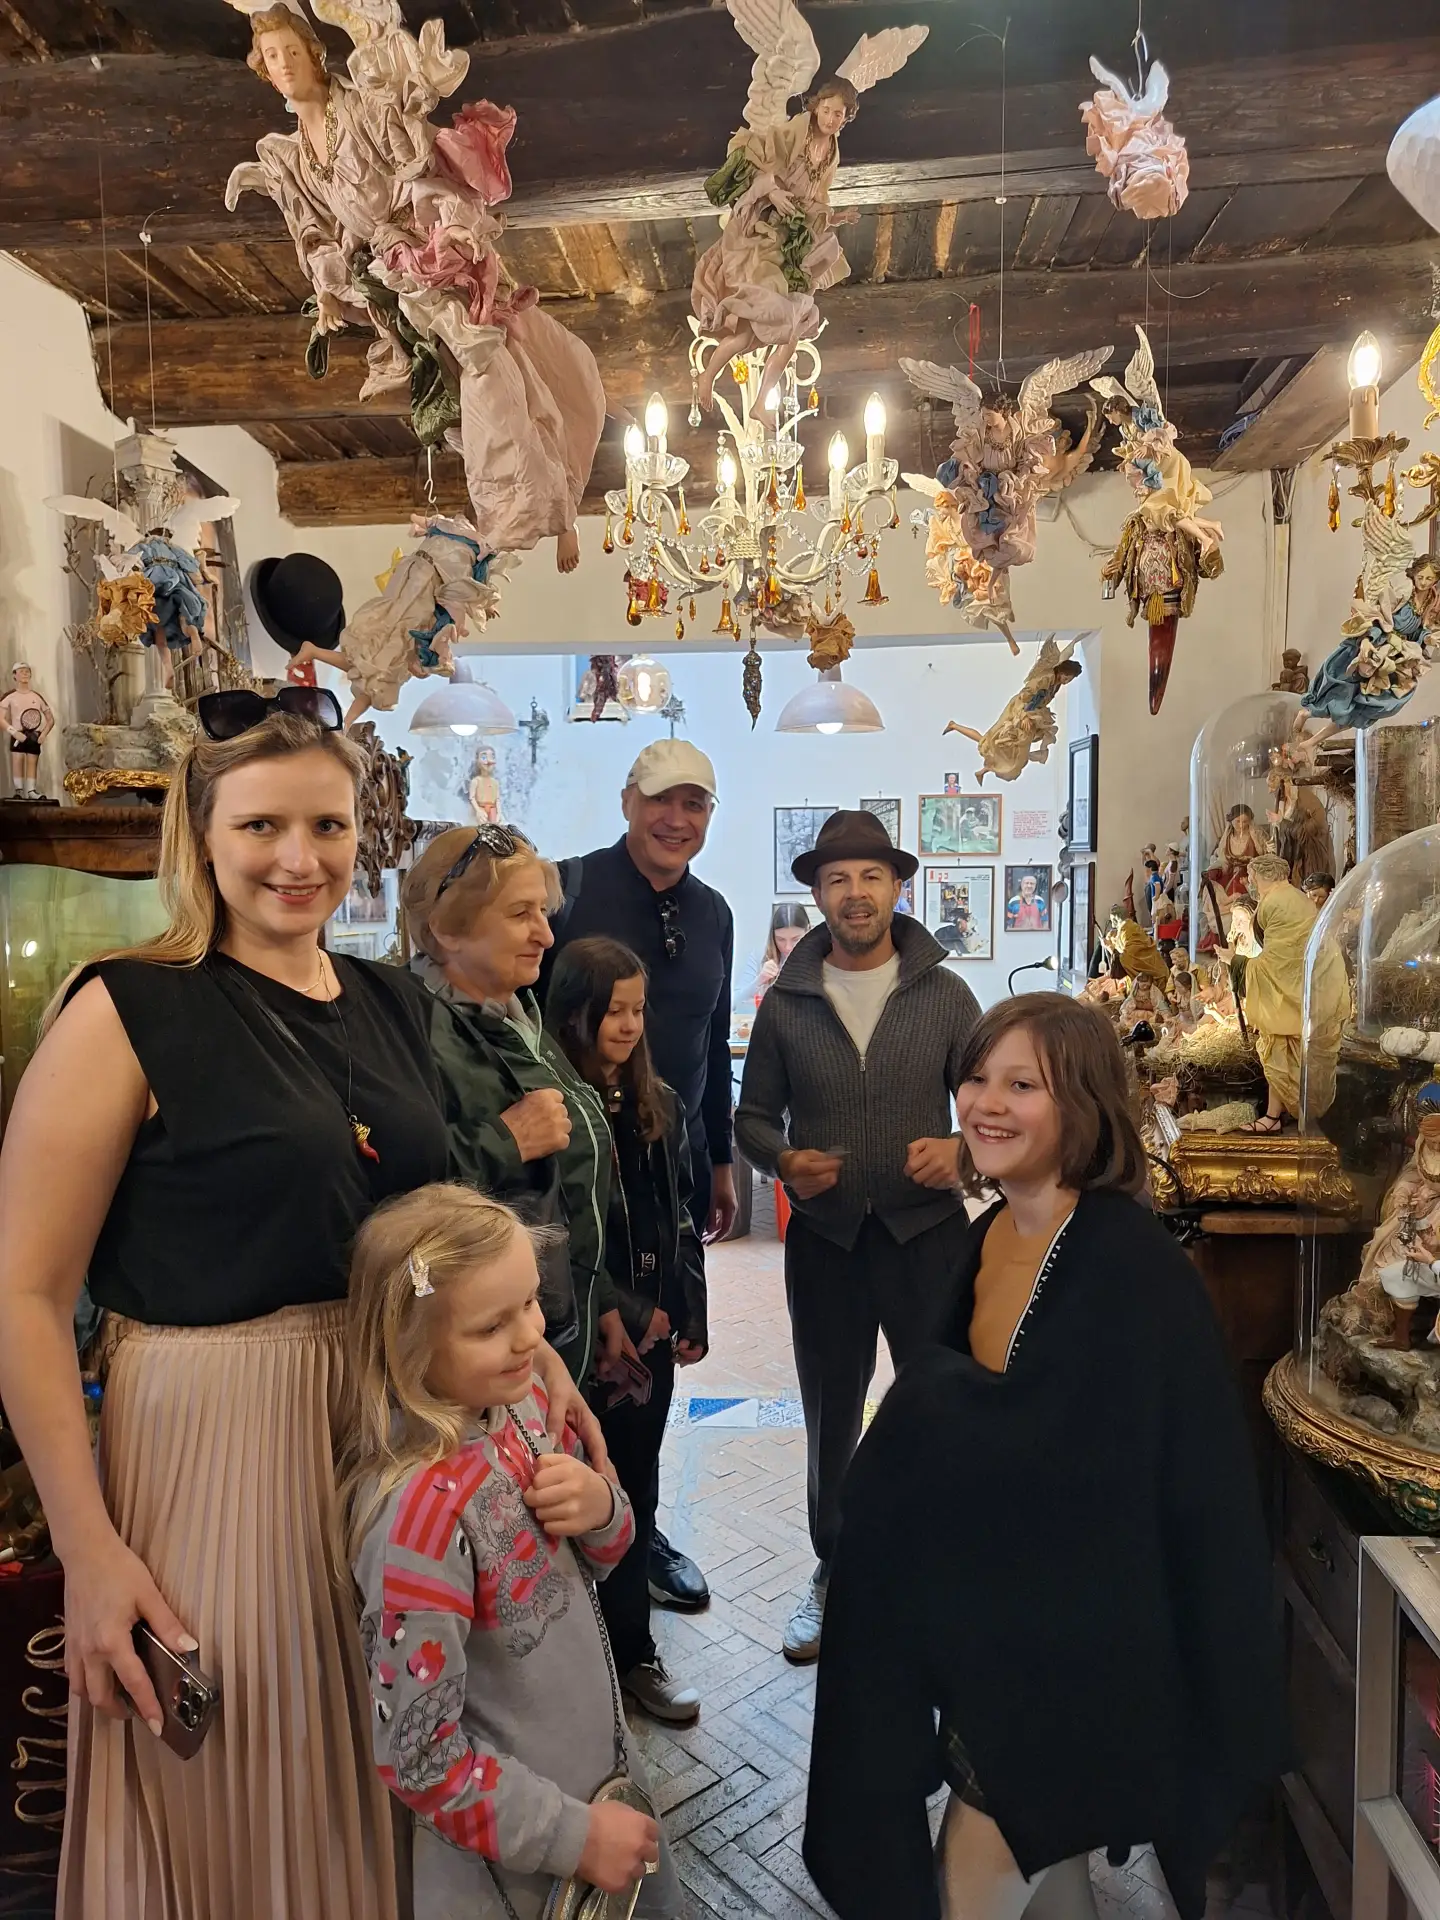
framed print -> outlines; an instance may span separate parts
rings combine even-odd
[[[946,772],[943,777],[943,791],[945,795],[959,795],[961,791],[961,780],[958,772]]]
[[[902,803],[900,799],[878,798],[862,799],[858,803],[859,809],[873,814],[882,820],[892,845],[897,847],[901,846],[901,825]]]
[[[900,891],[895,910],[897,913],[914,916],[915,908],[914,876],[910,876],[901,882]]]
[[[997,795],[948,794],[922,795],[919,801],[919,852],[922,859],[957,855],[996,856],[1001,850],[1001,798]]]
[[[1007,865],[1004,870],[1005,903],[1003,925],[1007,933],[1050,932],[1052,869],[1047,865]]]
[[[1098,736],[1090,735],[1084,739],[1070,743],[1068,808],[1070,824],[1068,847],[1072,853],[1091,854],[1097,852],[1096,835],[1098,824]]]
[[[806,895],[811,889],[794,879],[791,869],[793,860],[813,849],[822,825],[837,809],[832,806],[803,806],[799,807],[775,807],[774,815],[774,890],[777,895]]]
[[[993,936],[994,868],[951,865],[935,865],[924,868],[924,923],[945,949],[948,957],[959,960],[991,960],[994,956]]]
[[[1081,980],[1087,979],[1094,940],[1093,894],[1095,866],[1093,862],[1075,862],[1069,870],[1070,899],[1069,905],[1070,947],[1067,959],[1072,972]]]

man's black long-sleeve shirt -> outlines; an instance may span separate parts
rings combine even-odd
[[[620,941],[637,954],[649,974],[645,1030],[657,1072],[675,1091],[686,1111],[692,1156],[700,1163],[727,1164],[733,1160],[731,1063],[729,1049],[734,918],[724,897],[688,870],[674,889],[657,891],[633,863],[624,837],[613,845],[559,864],[566,899],[554,922],[555,944],[546,957],[538,989],[543,1001],[558,953],[574,940],[599,934]],[[666,953],[660,905],[667,892],[674,893],[678,911],[672,924],[685,935],[684,951],[672,960]]]

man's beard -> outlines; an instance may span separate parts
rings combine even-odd
[[[891,922],[878,912],[872,921],[861,923],[845,920],[843,910],[832,919],[826,917],[833,941],[849,954],[857,956],[870,952],[883,940]]]

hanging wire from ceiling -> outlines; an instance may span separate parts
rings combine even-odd
[[[987,26],[978,26],[973,34],[956,49],[960,52],[979,39],[994,40],[1001,48],[999,190],[993,201],[999,209],[999,261],[997,315],[997,353],[991,378],[998,389],[1002,389],[1005,378],[1004,340],[1007,257],[1005,241],[1008,161],[1008,77],[1007,73],[1008,41],[1011,19],[1007,16],[1002,33]],[[978,358],[980,335],[979,307],[972,302],[967,316],[969,373],[973,380],[975,365],[985,366]],[[961,339],[957,322],[952,328],[952,338],[958,346]]]

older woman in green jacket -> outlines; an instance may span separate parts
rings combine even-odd
[[[460,827],[438,835],[406,877],[402,897],[415,957],[411,964],[435,996],[432,1042],[442,1081],[456,1173],[538,1222],[564,1231],[540,1261],[547,1334],[578,1382],[618,1358],[623,1339],[620,1316],[604,1271],[604,1225],[609,1198],[610,1135],[603,1103],[544,1030],[532,990],[553,937],[547,916],[560,897],[556,870],[513,828],[484,824],[476,830]]]

